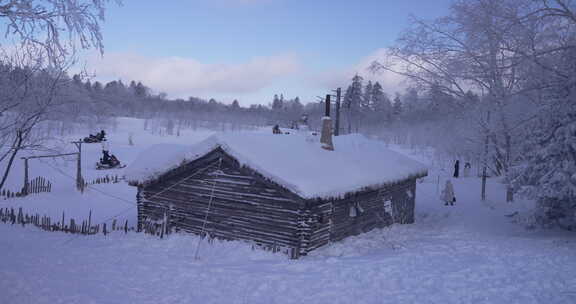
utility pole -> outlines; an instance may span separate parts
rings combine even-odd
[[[74,143],[78,150],[77,165],[76,183],[77,189],[81,192],[83,192],[84,188],[84,181],[82,176],[81,167],[81,155],[82,151],[81,147],[82,145],[82,141],[78,141],[74,142],[71,143]]]
[[[332,139],[332,122],[330,116],[330,110],[331,104],[330,99],[331,95],[327,93],[325,103],[325,115],[322,119],[322,126],[320,142],[322,148],[326,150],[333,151],[334,147]]]
[[[489,138],[489,130],[490,114],[490,110],[487,111],[486,130],[485,144],[484,151],[483,169],[482,178],[481,200],[484,201],[486,200],[486,189],[487,169],[487,165]]]
[[[340,113],[341,93],[341,88],[337,88],[336,93],[336,112],[335,125],[334,136],[339,136],[340,126]]]
[[[325,117],[330,117],[331,100],[330,96],[331,98],[330,94],[327,94],[325,100]]]

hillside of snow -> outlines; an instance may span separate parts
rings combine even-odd
[[[0,303],[308,303],[576,303],[576,239],[573,233],[551,230],[527,229],[518,222],[533,203],[519,199],[513,203],[505,203],[505,188],[495,179],[488,179],[488,201],[480,201],[480,180],[475,177],[452,179],[457,199],[455,206],[444,206],[438,196],[450,170],[425,156],[412,154],[411,156],[431,168],[429,175],[416,185],[416,223],[409,225],[393,225],[326,246],[299,260],[290,260],[284,255],[253,249],[249,243],[239,241],[210,243],[188,234],[173,234],[163,239],[133,232],[126,234],[117,232],[107,235],[80,236],[0,223]],[[34,174],[46,176],[56,185],[53,192],[0,201],[0,207],[21,207],[25,210],[58,217],[64,211],[70,216],[85,217],[91,209],[96,222],[109,222],[114,218],[136,222],[135,189],[125,183],[93,185],[82,195],[73,188],[74,161],[44,161],[34,164]],[[141,121],[126,119],[121,121],[117,132],[109,132],[109,147],[123,162],[130,163],[143,151],[156,144],[192,144],[211,136],[210,131],[184,133],[179,137],[154,135],[142,131]],[[84,167],[88,179],[113,173],[94,170],[91,165],[99,156],[101,146],[85,144]],[[21,181],[20,169],[15,168],[11,181],[15,188]],[[128,133],[134,133],[134,147],[128,144]],[[414,152],[391,146],[400,153],[409,154]],[[122,169],[113,172],[123,176]]]

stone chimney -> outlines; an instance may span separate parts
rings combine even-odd
[[[320,142],[322,148],[330,151],[334,151],[334,146],[332,140],[332,122],[330,116],[330,96],[329,93],[326,97],[326,103],[325,101],[326,106],[325,115],[322,119],[322,125]]]

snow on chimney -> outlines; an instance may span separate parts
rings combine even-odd
[[[329,93],[326,97],[326,103],[325,101],[326,106],[325,115],[322,119],[322,125],[320,142],[322,148],[330,151],[334,151],[334,146],[332,140],[332,122],[330,116],[330,96]]]

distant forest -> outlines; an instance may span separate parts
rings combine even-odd
[[[195,97],[185,99],[170,99],[163,93],[153,95],[154,90],[141,82],[131,81],[126,85],[121,79],[102,84],[98,81],[85,80],[79,75],[54,74],[44,69],[39,70],[3,65],[3,85],[11,90],[5,90],[5,99],[29,100],[21,104],[28,110],[36,108],[42,111],[42,120],[60,121],[62,132],[66,132],[68,123],[81,123],[91,127],[111,125],[114,117],[132,117],[145,119],[145,127],[160,128],[159,132],[177,135],[180,128],[197,128],[202,127],[220,130],[235,129],[245,129],[277,124],[284,128],[292,128],[303,115],[307,116],[310,129],[318,131],[325,108],[324,101],[302,102],[299,97],[285,98],[283,93],[272,96],[268,105],[256,104],[243,108],[236,99],[228,104],[212,99],[207,100]],[[483,105],[482,98],[471,91],[460,97],[449,95],[438,86],[411,88],[391,96],[384,92],[379,82],[366,81],[356,74],[350,81],[349,85],[341,90],[339,134],[358,132],[377,137],[386,141],[418,147],[434,147],[441,153],[473,159],[477,159],[482,148],[474,126],[469,123],[470,117],[481,115]],[[332,118],[336,122],[336,98],[332,98]],[[40,97],[50,97],[50,102],[45,104],[34,100]],[[25,87],[36,87],[32,93]],[[459,131],[445,132],[453,127]],[[495,165],[493,169],[498,173],[499,167]],[[21,85],[24,78],[26,85]]]
[[[310,128],[316,131],[320,126],[320,119],[324,114],[324,101],[314,101],[302,102],[299,97],[285,98],[283,93],[272,96],[268,105],[256,104],[243,108],[236,99],[229,105],[214,99],[207,100],[193,96],[186,99],[168,99],[164,93],[152,94],[153,89],[140,82],[132,81],[126,84],[119,80],[103,84],[97,81],[84,80],[79,76],[74,74],[65,84],[60,97],[65,110],[53,112],[52,118],[58,120],[78,120],[89,121],[95,124],[103,124],[113,117],[126,116],[161,121],[164,127],[171,130],[180,126],[210,126],[215,129],[222,129],[221,123],[233,128],[245,128],[278,124],[285,128],[291,128],[303,115],[307,115]],[[417,146],[435,146],[443,151],[454,153],[454,140],[458,140],[458,134],[454,134],[449,138],[439,138],[433,134],[441,132],[447,122],[453,125],[456,120],[466,120],[467,115],[475,115],[482,103],[480,96],[470,91],[462,98],[450,96],[435,86],[420,89],[410,88],[405,91],[396,93],[392,96],[384,92],[379,82],[366,81],[356,74],[342,91],[339,134],[358,132],[379,137],[385,140]],[[476,147],[461,148],[455,153],[464,155]],[[336,99],[333,96],[331,116],[335,119],[336,111]]]

